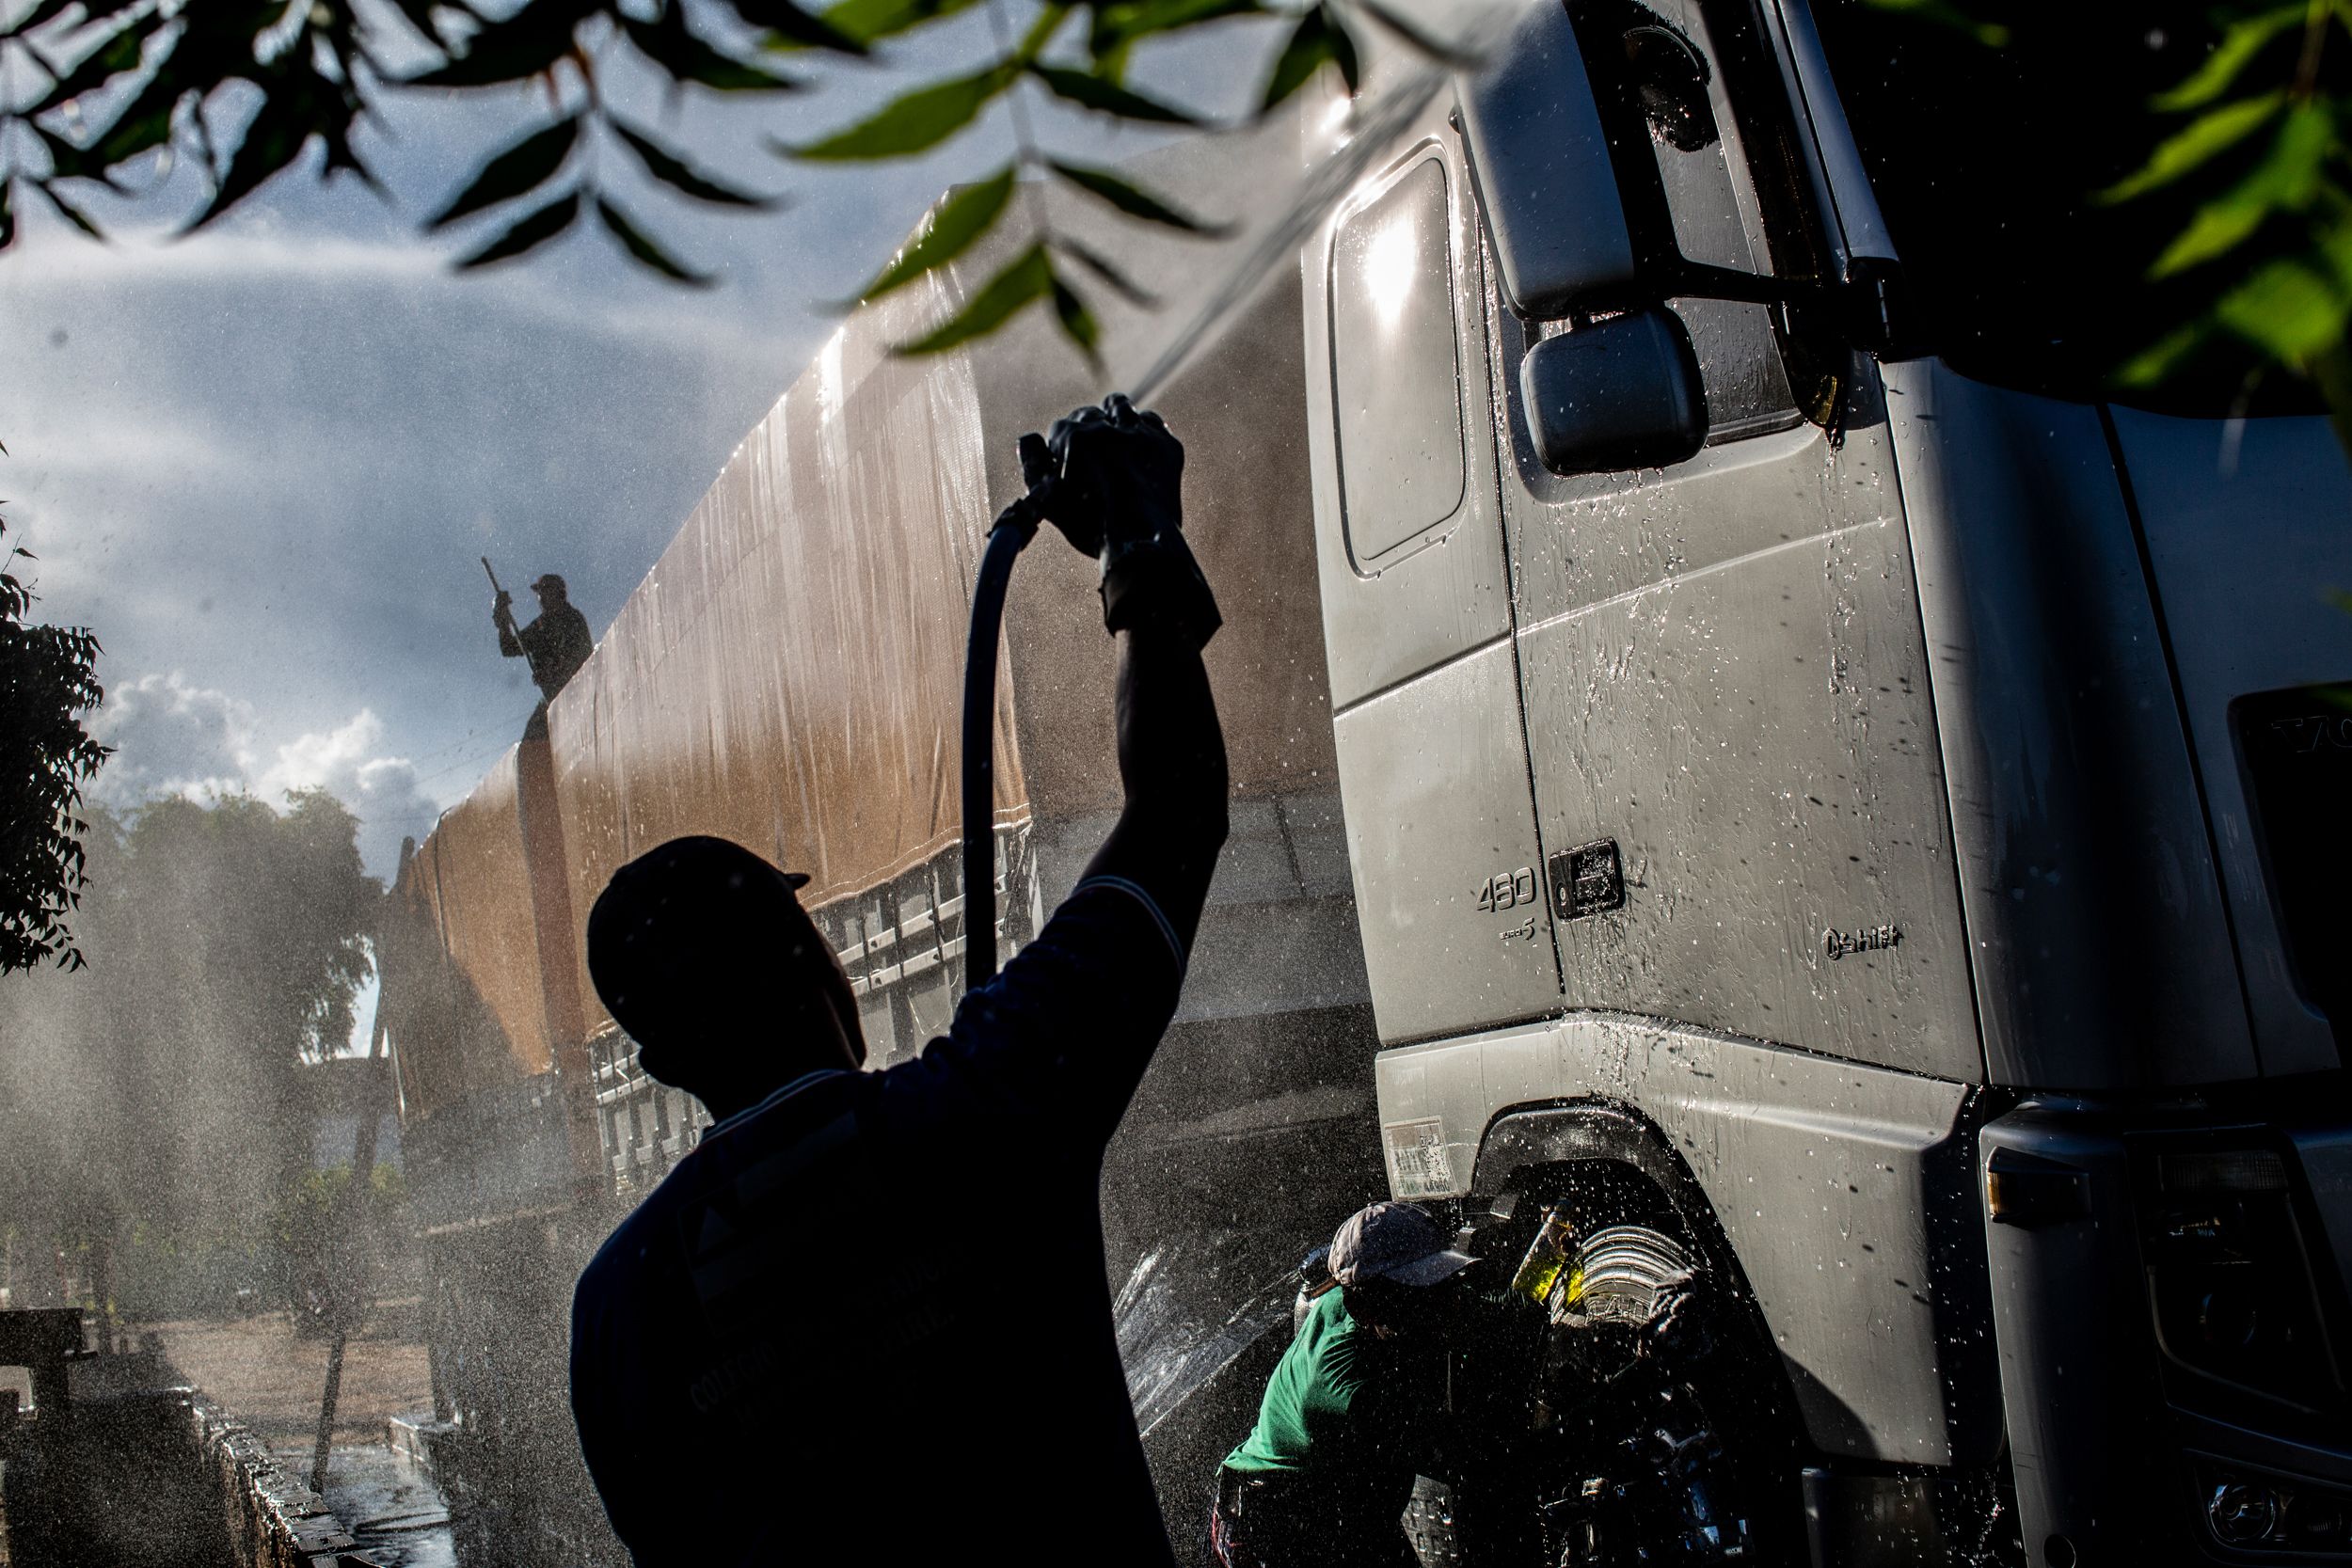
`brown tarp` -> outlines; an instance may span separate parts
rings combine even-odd
[[[548,1006],[538,972],[538,939],[532,927],[532,879],[522,854],[522,820],[515,810],[515,751],[511,747],[466,798],[444,813],[413,864],[425,879],[425,895],[459,989],[480,998],[516,1078],[546,1071],[553,1059],[548,1045]]]
[[[615,866],[675,835],[704,832],[731,838],[814,879],[804,896],[814,905],[866,888],[946,850],[960,835],[958,766],[962,646],[972,578],[993,513],[988,503],[972,371],[966,359],[896,359],[884,348],[908,330],[909,309],[866,312],[842,328],[745,440],[555,705],[550,721],[573,904],[581,920]],[[998,819],[1016,820],[1027,804],[1006,683],[1000,683]],[[928,308],[936,289],[915,288],[908,306]],[[582,975],[593,1028],[603,1022]]]
[[[614,867],[679,833],[723,834],[810,876],[812,906],[852,895],[949,850],[960,835],[958,780],[962,659],[972,580],[990,521],[1020,488],[1014,441],[1089,395],[1084,366],[1041,318],[984,342],[977,355],[906,360],[886,350],[948,311],[961,292],[952,278],[926,280],[847,323],[744,441],[553,707],[549,724],[571,908],[570,963],[592,1033],[609,1024],[587,980],[578,930]],[[1225,337],[1155,402],[1187,443],[1187,529],[1228,617],[1210,657],[1238,797],[1329,784],[1333,763],[1305,451],[1297,285],[1278,277]],[[1110,723],[1114,646],[1102,633],[1091,566],[1047,531],[1017,569],[997,691],[997,820],[1066,819],[1115,809],[1120,798]],[[538,986],[524,873],[513,832],[515,764],[511,753],[431,840],[436,861],[509,925],[465,924],[463,899],[444,909],[443,930],[503,1020]],[[505,824],[500,854],[475,854],[485,817]],[[520,1024],[530,1053],[548,1060],[545,1035]]]

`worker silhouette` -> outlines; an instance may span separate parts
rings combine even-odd
[[[582,1274],[572,1304],[571,1397],[583,1451],[614,1528],[640,1564],[889,1564],[965,1560],[983,1545],[1034,1563],[1167,1564],[1171,1560],[1114,1338],[1097,1192],[1104,1151],[1171,1017],[1227,820],[1224,744],[1200,653],[1220,620],[1180,531],[1183,449],[1158,419],[1117,396],[1021,443],[1029,493],[1006,516],[1027,527],[1043,517],[1101,563],[1105,623],[1119,642],[1117,745],[1125,804],[1112,831],[1043,930],[991,981],[964,996],[947,1031],[914,1058],[869,1074],[853,988],[798,896],[806,881],[721,838],[673,839],[616,871],[590,914],[585,941],[592,980],[651,1077],[698,1096],[717,1124],[615,1230]]]
[[[526,658],[533,681],[543,695],[526,726],[526,739],[546,736],[548,706],[585,662],[594,650],[594,639],[584,615],[569,602],[564,578],[548,572],[529,585],[540,601],[540,613],[532,623],[517,628],[513,615],[512,595],[501,588],[496,592],[492,615],[502,657]]]

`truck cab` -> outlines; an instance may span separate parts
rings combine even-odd
[[[1302,260],[1311,475],[1337,763],[1379,1054],[1376,1097],[1390,1190],[1525,1232],[1537,1207],[1570,1208],[1585,1239],[1634,1227],[1693,1261],[1742,1347],[1702,1394],[1766,1437],[1746,1475],[1756,1531],[1716,1536],[1719,1555],[1763,1544],[1833,1562],[2352,1560],[2352,1106],[2343,1065],[2352,619],[2327,591],[2352,583],[2352,472],[2326,417],[2218,338],[2159,390],[2119,393],[2109,380],[2175,285],[2142,276],[2164,211],[2094,201],[2141,159],[2139,103],[2190,71],[2211,40],[2188,8],[2064,21],[2007,46],[1850,0],[1536,0],[1484,71],[1438,95],[1312,238]]]

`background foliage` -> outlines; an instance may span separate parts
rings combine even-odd
[[[97,707],[104,695],[94,671],[99,643],[89,628],[30,625],[24,620],[35,596],[12,568],[26,552],[10,548],[0,554],[0,974],[52,960],[71,970],[84,961],[67,925],[87,882],[82,789],[109,752],[85,730],[80,716]],[[0,517],[0,545],[5,545],[6,520]]]
[[[79,974],[39,970],[0,983],[0,1104],[8,1107],[8,1136],[0,1139],[0,1212],[37,1247],[108,1243],[137,1232],[186,1249],[265,1242],[278,1201],[312,1166],[304,1064],[340,1048],[350,1034],[354,994],[372,968],[364,938],[380,899],[378,885],[361,872],[353,816],[329,796],[315,791],[291,796],[284,815],[247,796],[205,804],[175,798],[147,805],[127,821],[93,807],[87,843],[89,883],[76,935],[87,965]]]

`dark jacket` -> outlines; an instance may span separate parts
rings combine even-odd
[[[594,637],[582,613],[565,600],[546,605],[540,616],[517,630],[509,619],[499,620],[500,648],[503,657],[527,658],[532,680],[550,703],[589,657],[594,648]]]
[[[584,1452],[615,1529],[644,1568],[666,1564],[924,1564],[970,1560],[984,1542],[1011,1547],[1023,1561],[1166,1566],[1170,1559],[1112,1330],[1098,1198],[1102,1155],[1174,1008],[1184,968],[1176,934],[1142,889],[1116,877],[1083,880],[1044,929],[993,982],[963,998],[947,1035],[888,1070],[813,1072],[713,1129],[613,1234],[581,1276],[572,1308],[572,1399]]]

